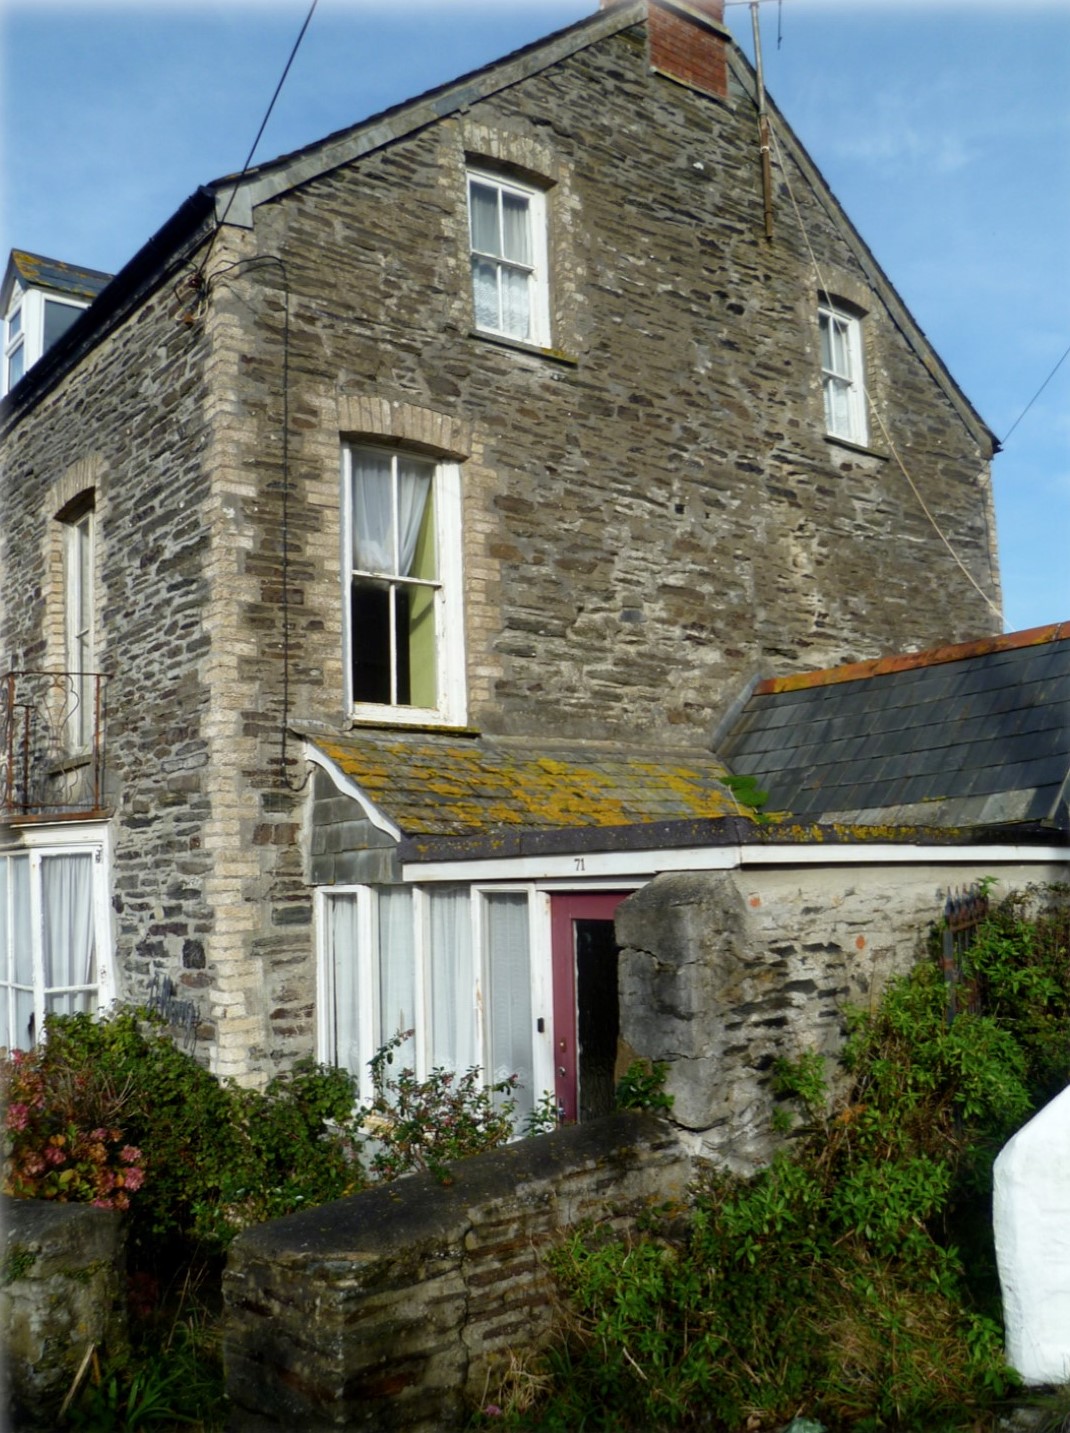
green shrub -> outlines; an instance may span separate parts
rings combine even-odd
[[[431,1172],[442,1182],[450,1183],[450,1163],[499,1146],[513,1138],[516,1131],[516,1102],[512,1095],[518,1084],[516,1076],[486,1087],[478,1067],[457,1074],[438,1066],[421,1082],[411,1068],[392,1069],[396,1052],[414,1032],[398,1032],[370,1061],[374,1092],[372,1102],[358,1111],[356,1121],[371,1138],[370,1171],[375,1178],[388,1180],[410,1172]],[[532,1127],[537,1128],[540,1116],[537,1110]]]
[[[29,1053],[14,1052],[0,1067],[5,1093],[33,1091],[31,1098],[8,1103],[5,1191],[22,1196],[102,1202],[129,1209],[134,1246],[179,1236],[220,1250],[245,1225],[345,1193],[363,1181],[348,1123],[353,1112],[353,1081],[343,1071],[307,1065],[273,1081],[262,1094],[220,1081],[182,1051],[144,1012],[120,1008],[102,1020],[79,1014],[49,1018],[45,1042]],[[98,1186],[110,1176],[109,1194],[101,1198]],[[63,1165],[50,1149],[68,1157]]]

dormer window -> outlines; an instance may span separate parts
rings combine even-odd
[[[20,290],[15,306],[9,314],[6,321],[4,363],[4,378],[3,391],[8,391],[21,377],[25,369],[25,333],[23,323],[22,295]]]
[[[63,336],[109,281],[110,275],[98,271],[79,268],[13,249],[0,293],[0,310],[3,314],[3,361],[0,373],[0,396],[10,391],[30,368]]]

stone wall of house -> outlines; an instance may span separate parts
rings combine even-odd
[[[511,1355],[536,1349],[550,1331],[553,1309],[552,1280],[541,1256],[585,1220],[607,1236],[625,1231],[645,1207],[683,1197],[691,1166],[669,1127],[650,1116],[631,1113],[530,1139],[460,1163],[447,1187],[430,1176],[416,1176],[246,1231],[233,1244],[223,1285],[227,1308],[225,1355],[234,1429],[301,1429],[305,1433],[335,1428],[433,1433],[462,1426]]]
[[[639,24],[255,209],[251,229],[229,224],[214,242],[199,303],[190,310],[169,279],[5,437],[3,573],[20,600],[6,605],[0,642],[5,663],[28,667],[56,657],[55,516],[81,486],[97,490],[99,665],[110,673],[107,738],[114,820],[114,920],[124,996],[142,993],[154,972],[167,973],[199,1008],[201,1047],[219,1073],[259,1081],[313,1047],[316,1014],[311,901],[300,848],[308,780],[290,724],[345,724],[339,451],[345,438],[405,445],[461,464],[468,720],[496,732],[696,743],[751,672],[817,666],[989,631],[999,623],[945,551],[891,455],[891,442],[979,586],[997,597],[985,434],[965,420],[913,346],[871,258],[784,140],[776,157],[777,229],[765,240],[752,102],[736,69],[720,102],[652,72]],[[465,186],[469,159],[546,186],[554,346],[539,351],[474,335]],[[813,253],[826,287],[864,310],[870,385],[884,424],[866,451],[827,441],[824,431]]]
[[[942,917],[946,898],[985,877],[998,876],[993,896],[1065,880],[1065,869],[950,865],[870,866],[690,873],[660,876],[622,903],[616,912],[622,1038],[637,1056],[668,1062],[667,1091],[675,1098],[671,1117],[693,1150],[743,1171],[769,1159],[774,1150],[772,1074],[775,1060],[813,1051],[825,1056],[830,1083],[835,1088],[849,1008],[872,1009],[888,979],[906,972],[926,951],[928,932]]]
[[[752,105],[736,78],[722,104],[649,72],[641,26],[604,42],[255,210],[252,229],[226,237],[225,258],[244,261],[213,288],[214,312],[233,332],[229,369],[245,422],[232,425],[222,457],[237,486],[227,552],[233,568],[213,618],[239,655],[232,702],[245,718],[234,802],[252,821],[260,849],[243,853],[242,885],[261,902],[243,907],[248,976],[259,980],[265,1021],[253,1059],[271,1065],[309,1046],[315,1004],[309,901],[293,850],[294,796],[272,779],[283,706],[281,652],[288,651],[287,715],[301,728],[345,720],[339,452],[345,439],[405,445],[461,463],[468,721],[487,731],[697,743],[752,672],[816,666],[993,630],[997,619],[947,555],[890,453],[889,438],[981,587],[997,598],[985,437],[969,427],[908,341],[865,249],[846,240],[838,211],[788,158],[778,177],[778,224],[772,245],[764,238]],[[473,160],[545,182],[551,248],[553,351],[489,341],[473,332],[464,165]],[[812,247],[827,286],[864,309],[871,387],[886,428],[864,452],[825,438]],[[290,378],[288,446],[281,445],[283,348]],[[809,232],[800,234],[783,187],[788,180]]]
[[[105,674],[106,805],[114,812],[110,835],[113,864],[111,919],[121,973],[119,995],[143,995],[156,973],[166,973],[200,1006],[210,1034],[213,1014],[204,997],[215,915],[205,889],[214,859],[205,831],[213,797],[208,725],[212,702],[205,666],[213,637],[204,617],[210,588],[208,511],[211,486],[206,457],[211,426],[205,370],[208,345],[202,325],[184,322],[185,303],[168,282],[147,299],[31,410],[5,423],[0,500],[0,563],[5,579],[0,605],[0,671],[66,668],[64,643],[63,520],[66,512],[91,496],[95,514],[95,668]],[[19,830],[0,830],[2,844],[21,839]]]
[[[752,105],[736,80],[721,104],[648,71],[643,30],[637,27],[326,176],[257,211],[250,245],[285,262],[293,309],[289,349],[296,405],[308,420],[296,438],[294,511],[302,512],[301,557],[323,553],[332,576],[339,552],[337,462],[342,437],[407,442],[463,458],[469,711],[474,725],[505,732],[696,741],[750,672],[820,666],[995,630],[999,621],[949,557],[890,452],[893,445],[981,587],[997,597],[987,481],[988,444],[967,428],[877,290],[873,260],[844,237],[840,215],[781,150],[776,237],[764,239]],[[474,335],[467,244],[465,159],[544,178],[552,255],[553,352],[536,352]],[[885,432],[875,424],[867,452],[825,438],[812,249],[827,287],[865,310],[870,383]],[[303,586],[294,650],[324,681],[294,693],[295,708],[308,718],[341,712],[341,615],[335,583],[315,580]],[[278,361],[279,272],[267,261],[245,281],[257,373]],[[246,468],[271,468],[270,413],[247,449]],[[264,507],[251,540],[264,553],[274,513]],[[436,426],[465,423],[458,441],[435,438]],[[808,228],[800,233],[784,187],[788,182]]]
[[[55,1430],[58,1412],[90,1348],[118,1351],[126,1339],[123,1226],[117,1213],[82,1205],[1,1197],[5,1263],[0,1287],[0,1331],[3,1341],[0,1376],[3,1380],[4,1428]]]

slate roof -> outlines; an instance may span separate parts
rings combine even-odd
[[[99,271],[73,265],[22,250],[11,250],[7,279],[14,274],[28,287],[36,287],[73,298],[93,300],[110,282],[112,275]]]
[[[734,773],[754,775],[770,795],[765,811],[783,812],[801,820],[857,826],[917,826],[947,828],[1029,827],[1066,834],[1070,829],[1070,622],[964,644],[759,683],[719,749]]]
[[[484,836],[505,831],[553,831],[718,819],[741,814],[737,802],[721,781],[725,765],[708,752],[682,749],[663,750],[588,742],[535,742],[530,739],[360,729],[347,737],[310,736],[317,749],[360,789],[366,798],[407,836],[441,837]]]

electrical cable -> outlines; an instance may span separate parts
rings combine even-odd
[[[910,488],[922,511],[952,558],[970,583],[1003,624],[1003,614],[1000,608],[983,589],[961,559],[930,510],[898,451],[885,424],[879,409],[864,382],[861,386],[869,410],[875,418],[891,455]],[[827,296],[830,292],[825,283],[792,187],[787,167],[774,128],[770,126],[771,139],[797,222],[812,265],[820,293]]]
[[[290,780],[287,770],[287,743],[290,708],[291,662],[291,627],[289,577],[290,561],[290,533],[289,510],[290,475],[289,405],[290,387],[290,288],[288,272],[284,261],[278,255],[258,255],[225,264],[209,275],[204,285],[208,293],[214,284],[232,275],[236,277],[249,270],[268,265],[276,265],[281,275],[283,295],[282,394],[282,414],[281,563],[282,653],[282,706],[280,736],[279,781],[290,792],[296,794],[303,790],[311,776],[311,768],[296,785]]]
[[[1001,447],[1005,446],[1009,438],[1048,385],[1064,361],[1070,354],[1070,346],[1068,346],[1049,373],[1000,442]]]
[[[318,4],[318,0],[312,0],[310,7],[257,132],[241,170],[232,188],[224,211],[217,224],[203,261],[197,271],[196,280],[202,279],[210,259],[216,236],[226,221],[242,180],[248,172],[253,158],[282,89]]]

